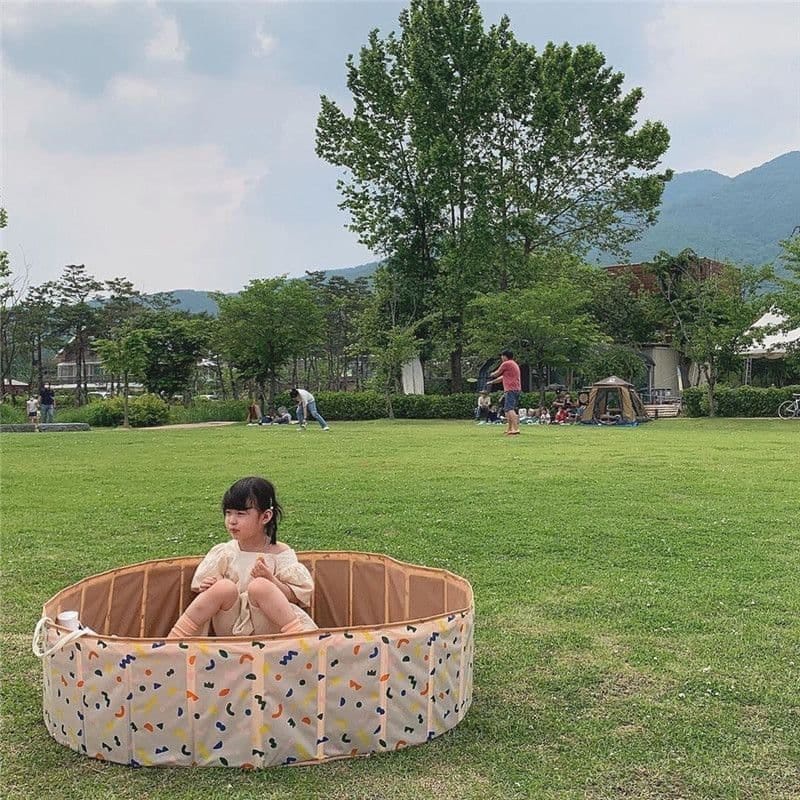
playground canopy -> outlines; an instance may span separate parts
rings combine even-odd
[[[638,394],[632,384],[616,376],[610,376],[605,379],[594,383],[591,388],[586,406],[581,417],[581,423],[586,424],[633,425],[650,420]]]
[[[784,358],[789,350],[794,347],[800,346],[800,328],[789,329],[788,324],[788,318],[776,309],[772,309],[767,312],[752,325],[748,333],[757,334],[761,329],[765,332],[754,340],[750,346],[742,350],[740,354],[750,359],[764,358],[771,359],[777,359]]]

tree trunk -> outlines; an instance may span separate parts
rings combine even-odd
[[[450,354],[451,392],[456,393],[461,392],[463,388],[463,379],[462,364],[463,346],[460,342]]]
[[[126,429],[130,427],[129,420],[129,392],[128,373],[125,371],[123,378],[123,408],[124,414],[123,425]]]
[[[715,385],[716,381],[713,367],[703,366],[702,371],[706,378],[707,384],[707,394],[709,409],[709,417],[711,418],[715,417],[716,410],[715,407]]]
[[[274,408],[275,401],[275,397],[277,393],[277,376],[274,368],[270,369],[269,376],[269,403],[270,409]]]
[[[44,376],[42,358],[42,339],[41,335],[37,335],[37,353],[38,375],[38,384],[41,389],[44,385]]]
[[[221,399],[226,401],[227,395],[221,363],[218,357],[215,361],[215,371],[219,385],[220,389]]]
[[[545,396],[546,392],[545,385],[545,365],[541,362],[537,362],[537,380],[539,388],[539,393],[540,397],[539,402],[539,407],[541,408],[545,406]]]

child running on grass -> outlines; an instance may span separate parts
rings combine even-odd
[[[317,626],[301,606],[309,606],[313,592],[313,579],[291,548],[277,541],[277,525],[282,515],[272,483],[260,477],[247,477],[239,480],[225,493],[222,503],[225,525],[232,539],[212,548],[196,569],[191,586],[198,594],[170,631],[168,638],[184,638],[206,635],[211,621],[215,635],[264,635],[315,630]]]

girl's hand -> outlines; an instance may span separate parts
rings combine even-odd
[[[215,584],[219,577],[211,575],[203,579],[199,585],[198,591],[201,592],[205,591]]]
[[[262,577],[274,581],[274,576],[271,570],[267,566],[263,558],[258,558],[251,571],[251,576],[254,578]]]

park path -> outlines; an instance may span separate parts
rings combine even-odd
[[[238,424],[234,421],[206,421],[208,422],[184,423],[149,427],[150,430],[171,429],[185,429],[211,427],[228,426]]]

